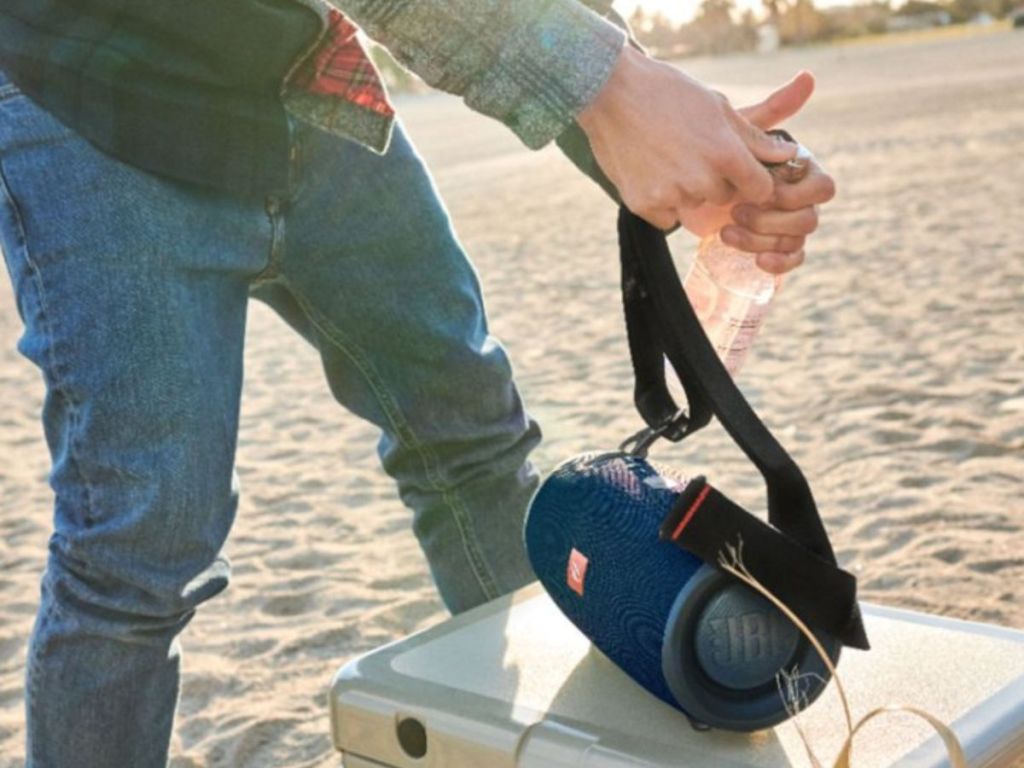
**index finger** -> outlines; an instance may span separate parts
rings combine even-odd
[[[767,168],[759,162],[745,145],[737,139],[732,142],[731,150],[723,161],[722,171],[724,176],[736,189],[740,198],[745,201],[761,204],[771,199],[774,191],[774,182]]]

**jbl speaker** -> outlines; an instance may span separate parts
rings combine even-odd
[[[704,333],[679,280],[663,233],[622,207],[618,220],[626,335],[635,379],[634,403],[647,426],[613,452],[582,455],[562,464],[544,480],[532,500],[525,526],[526,545],[534,571],[559,608],[606,655],[640,685],[699,724],[731,730],[750,731],[774,725],[818,697],[830,679],[827,666],[805,635],[771,602],[718,565],[723,553],[736,552],[751,575],[806,625],[834,664],[843,645],[867,650],[869,644],[856,600],[856,577],[840,568],[805,476],[746,401]],[[700,431],[714,416],[766,480],[767,518],[752,515],[700,477],[687,478],[648,462],[646,453],[658,439],[676,443]],[[688,407],[680,409],[665,384],[666,357],[685,392]]]
[[[787,700],[803,707],[818,696],[827,684],[829,672],[809,642],[777,608],[749,587],[663,536],[665,521],[695,483],[632,453],[585,454],[565,462],[547,477],[533,498],[524,530],[527,548],[535,572],[560,609],[604,654],[647,690],[700,724],[736,731],[750,731],[778,724],[789,716]],[[816,637],[835,662],[842,643],[830,633],[815,630]],[[684,504],[691,515],[707,492]],[[780,680],[789,681],[788,691],[780,690]]]

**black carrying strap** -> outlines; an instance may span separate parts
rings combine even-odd
[[[705,511],[727,509],[724,514],[698,514],[675,541],[687,550],[690,537],[705,553],[696,552],[705,562],[716,563],[717,555],[743,535],[745,564],[768,588],[779,588],[781,598],[805,605],[801,617],[810,624],[834,633],[848,647],[869,647],[856,601],[854,577],[839,569],[809,486],[798,466],[763,424],[743,396],[707,338],[682,287],[663,233],[622,207],[618,216],[624,304],[630,350],[636,379],[635,402],[650,429],[646,444],[660,436],[675,441],[707,424],[713,414],[764,477],[767,489],[769,527],[716,492]],[[666,387],[664,357],[668,358],[686,393],[689,408],[684,414],[673,401]],[[798,580],[783,578],[791,571],[797,574],[794,558],[813,564]],[[800,582],[805,578],[827,579],[831,591],[823,592],[812,583]],[[684,494],[673,515],[678,513],[688,494]],[[757,568],[751,564],[756,549]],[[836,619],[837,605],[843,617]]]
[[[831,561],[821,558],[778,530],[752,515],[709,484],[701,477],[690,482],[661,525],[661,539],[671,541],[707,562],[716,564],[723,551],[723,541],[739,548],[739,555],[745,568],[786,605],[811,626],[829,630],[848,646],[865,649],[868,645],[856,602],[856,579]]]

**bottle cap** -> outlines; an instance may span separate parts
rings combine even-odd
[[[770,134],[781,138],[786,141],[797,145],[797,153],[791,160],[780,163],[766,163],[765,165],[771,174],[778,179],[786,183],[794,183],[803,179],[808,173],[812,158],[811,153],[790,134],[782,129],[774,129],[767,132]]]

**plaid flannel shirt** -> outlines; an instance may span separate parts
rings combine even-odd
[[[357,37],[358,28],[334,8],[327,10],[326,31],[320,44],[305,57],[286,82],[283,91],[285,103],[296,115],[326,130],[344,135],[349,134],[379,149],[384,145],[395,111],[378,71]]]

